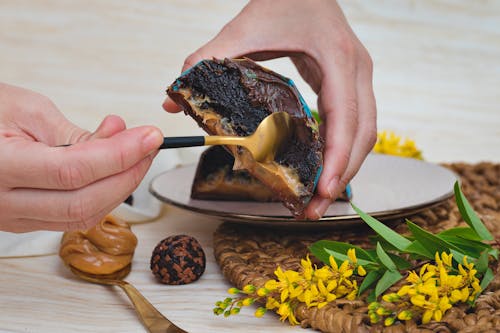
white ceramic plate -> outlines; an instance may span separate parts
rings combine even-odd
[[[413,159],[376,154],[370,154],[351,183],[352,191],[352,202],[362,210],[377,218],[382,219],[394,218],[412,214],[437,204],[447,199],[453,195],[453,185],[458,178],[453,172],[441,166]],[[318,225],[343,226],[356,224],[360,219],[348,202],[335,201],[329,208],[323,218],[318,221],[296,220],[291,214],[281,203],[266,203],[234,201],[195,200],[190,198],[191,187],[197,165],[187,165],[163,173],[155,177],[150,184],[150,190],[152,194],[162,201],[195,212],[218,217],[226,221],[245,223],[297,226],[302,225],[309,226]]]

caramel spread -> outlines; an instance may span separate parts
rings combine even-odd
[[[273,193],[261,183],[255,180],[251,181],[242,181],[237,179],[237,178],[229,180],[225,178],[225,174],[224,170],[220,170],[211,176],[209,180],[197,184],[196,190],[198,196],[217,197],[243,199],[250,199],[264,202],[273,201],[274,197]]]
[[[95,226],[85,231],[77,231],[65,232],[62,239],[59,254],[65,264],[84,272],[97,275],[110,274],[118,271],[124,268],[130,264],[137,244],[137,238],[132,232],[128,224],[111,216],[107,216]]]

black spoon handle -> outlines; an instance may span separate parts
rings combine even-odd
[[[158,149],[179,148],[184,147],[201,146],[205,145],[205,137],[203,136],[186,136],[182,137],[165,137],[164,140],[163,144]]]
[[[182,137],[164,137],[163,144],[158,149],[179,148],[184,147],[201,146],[205,145],[205,136],[184,136]],[[65,147],[73,145],[71,144],[66,144],[62,145],[58,145],[57,147]]]

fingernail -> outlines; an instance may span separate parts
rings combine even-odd
[[[335,199],[337,190],[339,185],[339,176],[335,176],[329,183],[327,187],[327,189],[330,199]]]
[[[168,97],[163,101],[162,106],[165,111],[169,111],[169,107],[168,103],[169,99]]]
[[[156,130],[151,130],[146,134],[144,136],[142,142],[144,151],[150,154],[158,150],[159,146],[163,143],[163,138],[160,132]]]
[[[315,217],[316,220],[321,218],[325,213],[331,204],[331,201],[328,199],[323,199],[315,209],[314,211],[316,216]]]

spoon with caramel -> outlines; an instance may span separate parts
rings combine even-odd
[[[211,145],[235,145],[245,147],[252,155],[257,162],[269,162],[273,161],[277,152],[289,141],[293,134],[294,130],[292,117],[287,112],[276,112],[269,115],[261,121],[254,133],[246,137],[234,136],[216,136],[218,135],[204,136],[174,137],[165,137],[164,142],[159,149]]]
[[[89,282],[99,284],[117,286],[123,289],[133,304],[136,311],[143,324],[150,333],[187,333],[186,331],[178,327],[161,314],[134,286],[122,279],[127,276],[130,271],[131,265],[129,265],[119,271],[111,274],[103,275],[96,275],[87,273],[70,266],[71,271],[77,276],[82,279]]]
[[[147,330],[152,333],[181,333],[186,332],[167,319],[131,284],[123,280],[130,273],[132,259],[137,243],[137,238],[132,232],[128,224],[109,215],[92,228],[82,231],[72,231],[64,233],[59,251],[59,255],[63,261],[77,277],[92,283],[119,287],[123,289],[133,304],[140,319]]]

